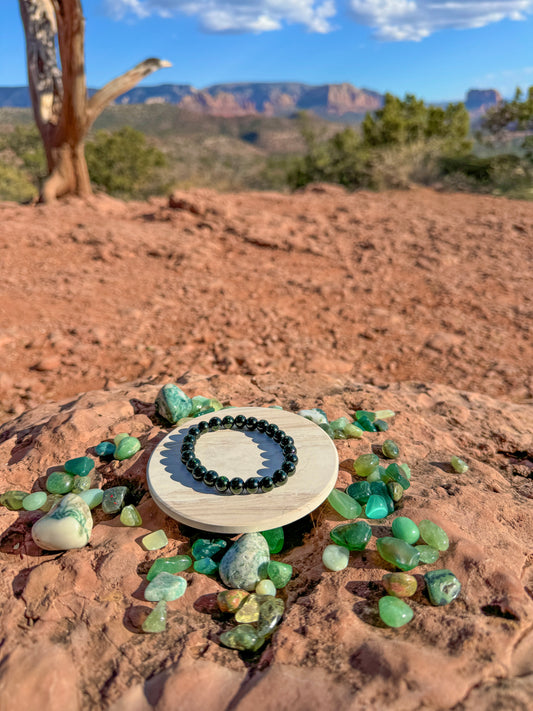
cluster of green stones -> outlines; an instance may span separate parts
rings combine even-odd
[[[112,441],[101,441],[95,448],[96,453],[101,459],[113,458],[120,461],[131,458],[135,454],[141,449],[141,444],[138,438],[132,436],[123,432],[116,435]]]
[[[171,423],[180,425],[185,424],[192,419],[196,417],[218,411],[224,407],[218,400],[202,396],[196,396],[189,398],[176,384],[168,383],[162,387],[157,396],[155,401],[156,409],[161,417]]]
[[[317,407],[312,409],[300,410],[298,414],[320,426],[332,439],[342,439],[361,438],[365,432],[387,431],[389,426],[385,420],[394,416],[395,413],[391,410],[382,410],[374,412],[359,410],[355,412],[355,418],[352,420],[346,417],[341,417],[329,422],[325,412]]]

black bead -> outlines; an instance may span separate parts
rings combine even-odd
[[[286,446],[282,446],[282,451],[284,455],[285,456],[292,453],[296,453],[296,447],[293,445],[288,445]]]
[[[226,415],[222,420],[222,426],[227,429],[229,429],[233,426],[234,422],[234,418],[232,416]]]
[[[248,417],[246,421],[246,428],[251,431],[255,430],[257,426],[257,418],[253,417]]]
[[[218,479],[218,475],[216,471],[212,470],[207,470],[203,477],[203,481],[207,486],[211,487],[215,486]]]
[[[286,435],[281,439],[280,444],[284,447],[290,445],[294,445],[294,440],[291,436],[287,435]]]
[[[222,421],[220,417],[214,417],[209,420],[208,424],[211,431],[214,431],[219,430],[222,425]]]
[[[298,458],[296,453],[289,453],[285,455],[285,461],[294,463],[295,464],[299,463],[298,462]]]
[[[194,459],[194,451],[186,450],[187,451],[182,451],[181,456],[181,460],[185,465],[187,464],[189,460]]]
[[[196,438],[200,435],[200,431],[198,427],[197,426],[193,426],[189,428],[188,433],[190,435],[195,437]]]
[[[195,447],[195,443],[189,442],[183,442],[181,448],[181,452],[188,451],[194,451]]]
[[[284,461],[281,467],[281,469],[285,471],[289,476],[293,474],[294,473],[296,469],[296,465],[292,462],[288,461]]]
[[[197,427],[201,435],[209,430],[209,425],[208,421],[205,421],[205,420],[198,423]]]
[[[238,477],[235,477],[230,480],[229,486],[232,493],[237,495],[242,493],[244,488],[244,483],[242,479]]]
[[[288,478],[288,474],[281,469],[279,469],[274,472],[272,479],[275,486],[278,487],[283,485],[287,482]]]
[[[266,429],[269,424],[266,420],[262,419],[257,421],[257,431],[263,433],[267,430]]]
[[[273,436],[277,431],[279,431],[279,427],[275,424],[273,423],[269,423],[266,428],[265,430],[265,434],[270,437],[274,437]]]
[[[204,476],[207,472],[206,466],[199,464],[191,472],[194,479],[198,481],[203,481],[204,477]]]
[[[195,467],[201,464],[201,462],[198,458],[194,457],[189,459],[186,463],[186,467],[189,472],[193,471]]]
[[[188,434],[186,435],[185,435],[183,439],[183,443],[190,443],[195,444],[196,442],[196,438],[194,435]]]
[[[251,494],[256,493],[259,491],[259,479],[254,477],[251,477],[246,480],[245,485],[246,490]]]
[[[245,427],[246,423],[246,418],[244,415],[240,414],[235,417],[234,420],[235,427],[238,429],[242,429]]]
[[[279,443],[280,443],[281,439],[284,435],[283,431],[278,429],[272,436],[273,441]]]
[[[222,493],[226,492],[229,486],[229,480],[227,477],[223,476],[219,476],[215,482],[215,486],[216,490]]]
[[[274,483],[273,479],[269,476],[266,476],[261,479],[260,484],[261,488],[263,492],[267,492],[271,491],[274,487]]]

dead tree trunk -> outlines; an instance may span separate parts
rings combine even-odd
[[[29,87],[35,120],[43,141],[48,165],[48,174],[41,192],[41,200],[47,203],[70,193],[86,198],[92,191],[84,151],[85,139],[93,122],[108,104],[137,84],[142,78],[163,67],[171,66],[169,62],[157,59],[148,59],[110,82],[88,100],[84,61],[84,19],[80,0],[18,0],[26,38]],[[59,51],[60,67],[56,50],[56,36]]]

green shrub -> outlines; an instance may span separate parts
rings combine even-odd
[[[28,202],[37,196],[37,192],[36,188],[29,179],[26,173],[20,169],[16,167],[0,161],[0,201],[7,201]]]
[[[37,189],[47,172],[47,163],[41,138],[36,126],[16,125],[12,131],[4,133],[0,137],[0,151],[4,151],[10,154],[14,155],[18,167],[23,168],[31,182]]]

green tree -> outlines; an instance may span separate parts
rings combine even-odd
[[[533,86],[530,86],[525,97],[521,89],[517,88],[513,100],[506,102],[501,102],[486,113],[481,124],[482,130],[494,140],[501,139],[507,133],[513,133],[515,130],[533,132]],[[525,157],[528,161],[533,162],[533,136],[526,136],[521,145]]]
[[[38,187],[40,180],[46,175],[47,169],[46,158],[41,139],[36,126],[17,125],[11,132],[3,134],[0,138],[0,150],[5,150],[12,151],[20,162],[29,175],[32,182]]]

